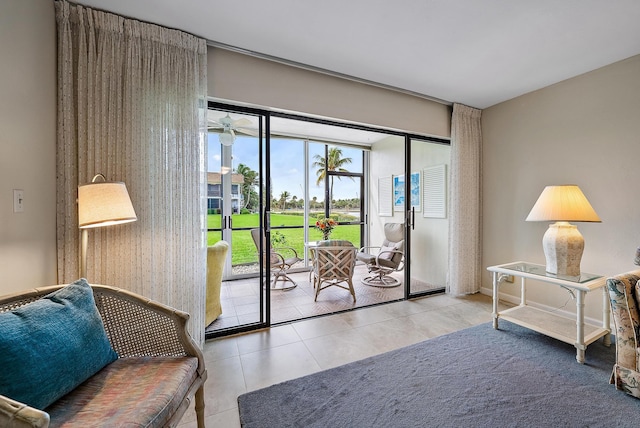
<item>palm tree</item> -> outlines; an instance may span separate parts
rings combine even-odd
[[[258,173],[246,165],[241,163],[237,166],[236,172],[244,176],[244,181],[242,187],[242,192],[244,199],[244,204],[243,208],[250,208],[250,203],[252,199],[252,195],[257,195],[253,187],[258,184],[257,181]]]
[[[316,175],[317,175],[316,185],[318,185],[326,179],[326,171],[349,172],[343,165],[352,163],[352,159],[348,157],[344,158],[342,156],[342,149],[335,147],[329,147],[328,152],[328,161],[322,156],[318,154],[314,155],[315,160],[312,165],[312,167],[317,167]],[[329,202],[333,199],[333,192],[334,176],[330,176]]]
[[[280,196],[280,200],[282,204],[282,210],[284,211],[286,208],[286,204],[287,200],[291,197],[290,193],[287,191],[283,191]]]

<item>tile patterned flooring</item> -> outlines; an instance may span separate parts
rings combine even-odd
[[[440,294],[407,301],[400,301],[342,313],[288,323],[260,331],[210,340],[204,344],[204,353],[208,375],[205,387],[205,403],[206,427],[235,428],[240,427],[237,403],[237,397],[243,393],[261,388],[395,349],[479,324],[491,321],[491,297],[480,294],[460,297]],[[180,428],[196,427],[194,410],[190,407],[181,422]]]
[[[353,283],[356,295],[355,305],[350,294],[347,290],[336,287],[330,287],[321,291],[318,296],[317,302],[314,302],[315,291],[310,281],[308,272],[300,272],[289,274],[299,286],[288,290],[275,290],[271,292],[271,323],[273,324],[337,312],[402,299],[404,295],[404,287],[381,288],[364,285],[360,282],[361,278],[367,274],[366,265],[358,263],[355,268]],[[223,281],[221,289],[221,301],[223,314],[206,329],[207,332],[259,321],[259,297],[260,289],[256,278],[228,281]],[[412,286],[412,292],[420,292],[439,288],[429,284],[413,281]],[[402,281],[404,272],[399,272],[392,275]]]

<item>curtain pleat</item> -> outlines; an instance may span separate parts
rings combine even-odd
[[[480,291],[482,270],[481,261],[482,224],[481,187],[482,137],[481,126],[481,110],[458,104],[454,104],[452,118],[451,143],[450,204],[449,286],[449,292],[454,295],[472,294]]]
[[[109,181],[123,181],[126,185],[138,218],[138,222],[89,230],[87,274],[90,283],[115,285],[190,313],[189,330],[198,343],[204,342],[204,312],[206,272],[206,174],[205,170],[206,104],[206,42],[189,34],[95,10],[61,0],[55,2],[58,40],[57,230],[59,279],[69,283],[79,276],[79,236],[77,210],[77,185],[90,182],[95,173],[103,173]]]

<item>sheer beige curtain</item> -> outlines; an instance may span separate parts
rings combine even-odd
[[[451,145],[450,210],[449,282],[449,293],[456,295],[469,294],[479,292],[481,285],[481,245],[482,231],[481,216],[482,212],[481,199],[481,173],[482,151],[481,110],[458,104],[454,104],[452,118]]]
[[[58,47],[57,223],[59,280],[68,283],[79,276],[79,236],[76,199],[78,184],[89,183],[95,174],[102,173],[108,180],[125,182],[138,217],[138,222],[89,230],[87,274],[90,283],[106,284],[128,289],[191,314],[189,328],[195,340],[203,344],[206,267],[205,207],[206,67],[206,42],[189,34],[129,19],[62,1],[55,1]]]

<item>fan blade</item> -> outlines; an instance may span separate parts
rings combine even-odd
[[[244,135],[256,137],[259,135],[257,130],[253,129],[241,128],[235,128],[236,133]]]
[[[250,120],[246,118],[239,118],[241,119],[234,120],[232,121],[232,125],[234,128],[245,127],[253,126],[253,122]]]

